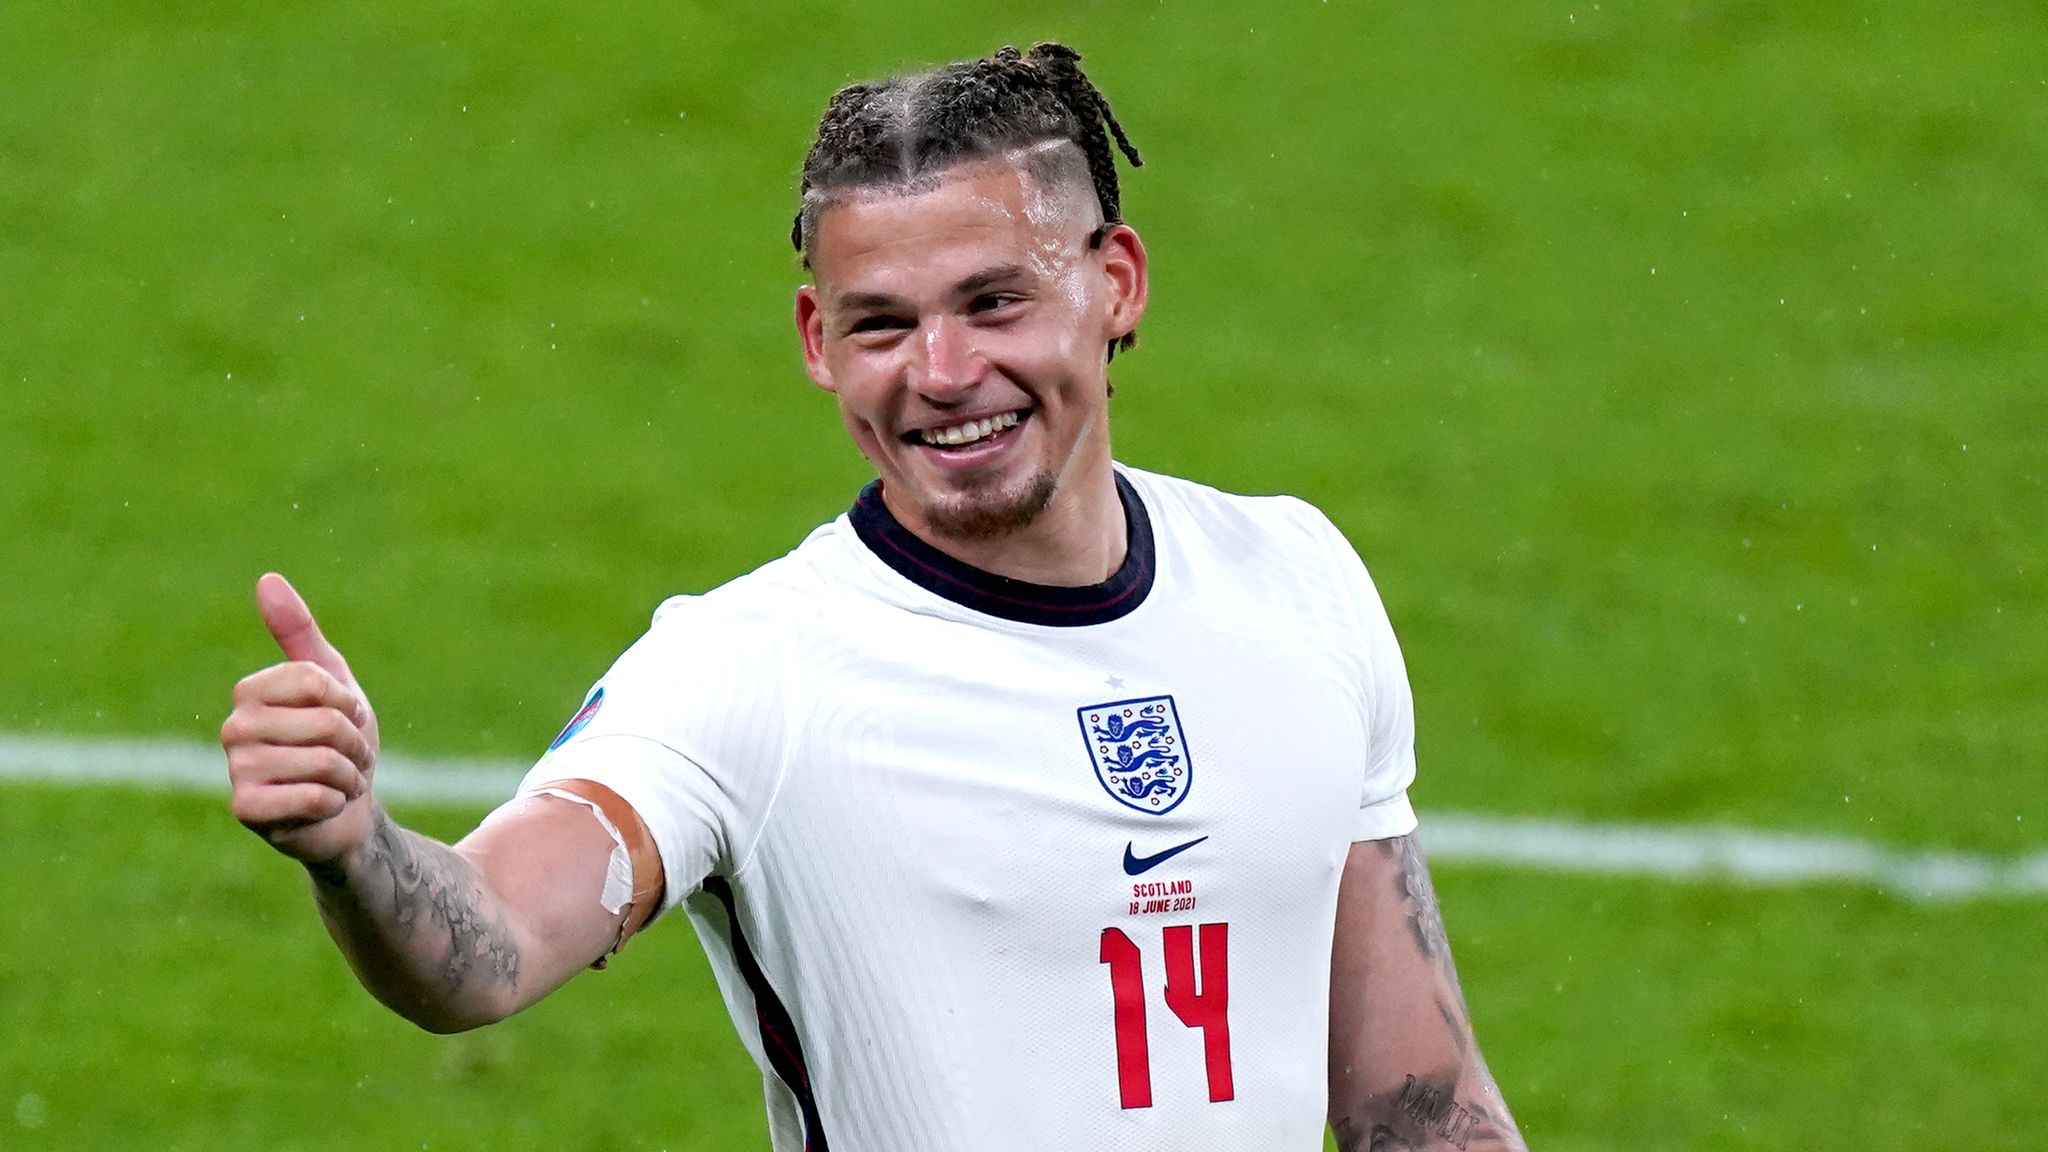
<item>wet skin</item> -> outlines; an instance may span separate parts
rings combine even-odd
[[[854,191],[820,215],[811,250],[816,282],[798,290],[795,313],[809,376],[836,397],[848,432],[882,477],[884,501],[899,522],[934,546],[984,570],[1045,584],[1082,585],[1105,580],[1124,558],[1125,528],[1109,461],[1107,347],[1136,326],[1146,300],[1146,258],[1141,241],[1128,226],[1113,225],[1092,248],[1088,239],[1102,219],[1086,185],[1046,187],[1012,159],[963,164],[913,188]],[[1000,424],[1017,422],[969,445],[932,445],[924,434],[992,417]]]

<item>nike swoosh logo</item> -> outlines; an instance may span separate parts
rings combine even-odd
[[[1203,836],[1149,856],[1139,857],[1133,854],[1133,844],[1128,841],[1123,860],[1123,867],[1128,875],[1134,876],[1144,873],[1184,851],[1206,841],[1209,837]]]

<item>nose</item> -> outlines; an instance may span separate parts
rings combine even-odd
[[[959,318],[941,315],[924,326],[916,336],[916,348],[911,369],[911,384],[914,389],[934,400],[945,401],[956,399],[980,380],[986,366],[976,346],[972,331]]]

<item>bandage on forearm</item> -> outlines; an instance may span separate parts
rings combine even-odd
[[[550,795],[582,805],[591,810],[614,843],[600,900],[607,913],[624,914],[618,938],[610,951],[616,953],[633,933],[646,924],[660,907],[664,889],[663,866],[653,836],[632,806],[608,787],[587,779],[576,778],[552,781],[526,791],[525,796]]]

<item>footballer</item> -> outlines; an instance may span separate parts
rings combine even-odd
[[[1111,363],[1132,346],[1148,300],[1148,251],[1121,213],[1116,155],[1140,157],[1070,48],[1047,44],[839,90],[804,161],[792,238],[808,278],[792,310],[807,376],[827,393],[878,478],[786,555],[707,593],[673,597],[599,681],[512,799],[453,847],[399,827],[377,801],[378,719],[346,663],[281,576],[258,581],[258,607],[287,660],[243,679],[222,732],[237,818],[308,870],[320,917],[369,992],[422,1028],[453,1032],[504,1019],[597,965],[659,916],[685,918],[703,942],[738,1033],[762,1071],[771,1146],[779,1152],[1194,1149],[1317,1152],[1330,1126],[1343,1150],[1524,1147],[1473,1036],[1406,793],[1416,773],[1411,693],[1395,636],[1366,567],[1328,518],[1296,498],[1240,496],[1117,463],[1110,448]]]

